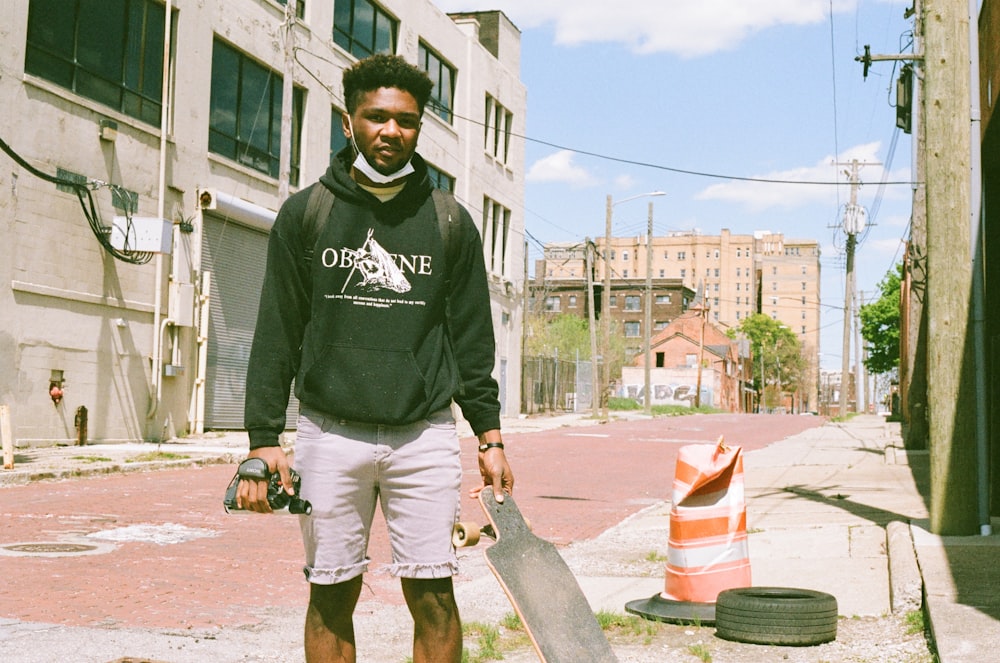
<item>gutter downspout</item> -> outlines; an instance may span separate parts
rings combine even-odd
[[[986,363],[984,298],[985,294],[982,234],[983,219],[982,200],[981,143],[981,116],[979,84],[980,76],[978,26],[979,0],[969,0],[970,117],[970,247],[972,262],[972,324],[976,409],[977,501],[981,536],[990,536],[992,532],[989,503],[989,444],[987,382],[985,370]]]

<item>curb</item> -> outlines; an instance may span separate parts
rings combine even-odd
[[[39,470],[35,471],[21,471],[15,470],[0,474],[0,486],[26,485],[38,481],[54,481],[110,474],[119,474],[143,472],[164,469],[173,469],[222,464],[234,464],[238,462],[236,454],[221,454],[223,455],[177,460],[151,461],[142,461],[127,463],[115,463],[84,468]]]
[[[910,525],[899,521],[892,521],[886,526],[887,550],[889,569],[890,608],[894,614],[902,615],[915,610],[920,610],[923,605],[923,581],[919,566]]]

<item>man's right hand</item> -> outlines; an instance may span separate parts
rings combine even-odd
[[[268,481],[258,480],[240,479],[236,497],[238,508],[261,513],[272,513],[267,497]],[[271,474],[278,473],[285,491],[290,495],[294,494],[287,455],[280,446],[260,447],[250,451],[247,458],[259,458],[265,461]]]

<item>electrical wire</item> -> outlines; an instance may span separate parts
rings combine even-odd
[[[19,165],[33,175],[51,183],[72,189],[79,201],[85,217],[93,233],[103,248],[116,259],[131,264],[144,264],[150,261],[153,254],[149,252],[134,251],[127,248],[117,249],[111,244],[109,228],[102,223],[92,192],[102,187],[107,187],[118,194],[123,207],[126,220],[125,234],[126,238],[132,237],[132,219],[133,211],[130,197],[124,189],[116,185],[90,179],[86,183],[47,174],[34,167],[13,150],[7,142],[0,138],[0,148]]]

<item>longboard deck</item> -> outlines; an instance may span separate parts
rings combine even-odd
[[[543,663],[617,663],[617,659],[576,579],[553,544],[538,537],[529,530],[513,498],[507,495],[502,504],[497,504],[492,491],[487,488],[480,493],[480,502],[496,534],[497,541],[483,552],[488,565],[496,576],[523,624]]]

